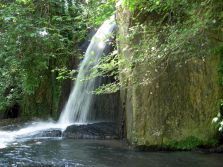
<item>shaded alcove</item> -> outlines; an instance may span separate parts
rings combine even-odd
[[[3,117],[4,119],[13,118],[18,118],[20,116],[21,112],[21,108],[19,104],[17,103],[15,103],[12,107],[8,109],[4,112]]]

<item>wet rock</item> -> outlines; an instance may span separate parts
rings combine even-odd
[[[118,137],[117,128],[116,124],[115,124],[111,122],[98,122],[100,123],[95,123],[83,125],[72,125],[67,128],[63,133],[63,137],[75,139],[117,139]]]
[[[0,130],[3,131],[13,131],[21,129],[22,127],[26,127],[25,126],[30,124],[31,120],[27,118],[22,118],[24,119],[20,118],[22,119],[16,118],[18,119],[2,119],[0,122]]]
[[[210,149],[210,152],[213,153],[223,153],[223,145],[219,146],[220,147]]]
[[[3,131],[10,131],[17,130],[23,127],[20,125],[8,125],[6,126],[0,127],[0,130]]]
[[[30,138],[38,138],[47,137],[51,138],[56,137],[61,137],[62,135],[62,131],[59,129],[48,129],[50,130],[41,131],[37,133],[34,133],[27,136]]]
[[[200,149],[194,150],[198,152],[211,153],[223,153],[223,145],[221,145],[219,146],[214,148],[204,149]]]

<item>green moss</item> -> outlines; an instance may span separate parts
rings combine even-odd
[[[21,106],[22,104],[22,116],[28,116],[42,118],[46,118],[50,117],[56,119],[57,119],[58,115],[59,97],[60,97],[61,87],[61,82],[55,80],[54,76],[53,79],[50,72],[49,75],[42,79],[40,86],[35,90],[34,94],[28,95],[29,94],[24,94]]]
[[[167,143],[166,147],[172,148],[172,149],[189,150],[200,147],[204,148],[204,147],[206,148],[214,146],[218,144],[218,141],[213,139],[211,140],[204,141],[196,137],[192,136],[190,136],[185,139],[177,141],[175,140],[168,143]]]

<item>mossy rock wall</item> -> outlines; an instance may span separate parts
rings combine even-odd
[[[59,114],[58,112],[59,102],[61,91],[61,82],[56,80],[56,78],[54,74],[49,71],[49,75],[47,75],[42,79],[38,89],[35,90],[34,94],[26,94],[23,96],[22,105],[22,116],[28,116],[44,118],[48,118],[52,117],[56,119],[57,118]]]
[[[212,120],[218,111],[218,102],[220,98],[220,89],[218,74],[218,69],[220,61],[218,56],[211,55],[205,58],[192,57],[184,59],[181,58],[170,60],[166,63],[164,68],[162,68],[154,62],[154,64],[149,66],[146,62],[136,66],[132,69],[133,77],[141,79],[148,69],[154,77],[149,84],[145,85],[131,86],[127,89],[121,91],[122,110],[125,116],[126,135],[129,142],[136,145],[157,146],[173,146],[175,143],[177,148],[184,148],[180,144],[176,144],[183,140],[183,143],[196,141],[194,145],[189,143],[189,148],[202,144],[203,145],[212,144],[215,139],[216,130],[212,125]],[[127,49],[129,45],[135,45],[130,43],[124,37],[129,35],[128,29],[132,21],[132,17],[130,12],[118,5],[117,16],[117,20],[119,28],[118,31],[119,38],[118,42],[118,49],[120,57],[130,61],[133,56],[131,51]],[[128,72],[120,74],[120,80],[125,82],[129,75],[128,70],[125,70]],[[129,67],[120,66],[120,70]],[[131,84],[131,79],[127,81]]]

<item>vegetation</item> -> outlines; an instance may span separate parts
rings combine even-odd
[[[73,79],[77,72],[69,67],[69,62],[74,56],[76,60],[82,58],[83,54],[80,50],[80,45],[86,38],[91,29],[96,28],[108,17],[114,13],[114,0],[102,3],[96,0],[92,0],[84,2],[80,0],[75,1],[69,0],[4,0],[0,2],[0,54],[0,112],[5,112],[11,108],[16,104],[22,105],[23,114],[32,115],[55,114],[59,102],[59,98],[61,90],[62,80],[67,79]]]
[[[144,73],[144,77],[140,78],[133,76],[134,68],[143,64],[153,64],[152,62],[160,63],[160,67],[164,69],[169,60],[173,60],[184,61],[189,58],[194,57],[200,57],[205,61],[206,57],[214,54],[214,51],[222,47],[222,24],[223,17],[222,8],[223,4],[220,0],[210,1],[206,0],[202,1],[174,0],[163,1],[157,0],[144,1],[144,0],[123,0],[121,1],[122,8],[127,8],[132,14],[132,19],[130,20],[129,35],[128,37],[123,37],[119,36],[118,40],[125,38],[126,41],[129,41],[127,49],[131,51],[133,56],[130,61],[126,60],[121,57],[115,58],[116,62],[107,63],[107,68],[100,69],[97,71],[105,71],[105,73],[118,66],[123,66],[127,67],[123,71],[125,74],[127,69],[130,70],[128,80],[131,80],[133,85],[147,85],[152,80],[154,76],[151,76],[151,71]],[[128,81],[124,81],[121,83],[119,82],[115,85],[120,88],[127,86]],[[114,90],[114,85],[112,85],[112,90]],[[117,73],[122,73],[122,70]]]
[[[175,149],[184,150],[189,150],[200,147],[200,148],[205,147],[203,148],[208,147],[212,147],[217,145],[218,143],[218,141],[207,141],[203,142],[205,141],[199,139],[192,136],[190,136],[183,140],[179,141],[172,141],[169,143],[168,143],[166,147]]]
[[[53,96],[58,96],[61,83],[55,81],[56,70],[55,73],[50,72],[56,68],[67,68],[69,59],[73,56],[80,56],[77,48],[77,44],[84,39],[88,30],[84,21],[83,10],[82,5],[78,2],[74,4],[70,1],[68,2],[67,7],[61,0],[46,0],[42,1],[32,0],[7,0],[0,2],[0,25],[1,29],[0,36],[0,74],[1,78],[0,83],[0,111],[4,111],[12,106],[16,103],[22,104],[27,96],[29,100],[39,95],[49,99],[53,98],[50,94]],[[47,89],[54,89],[47,95],[42,95],[47,93]],[[41,94],[38,92],[44,92]]]

